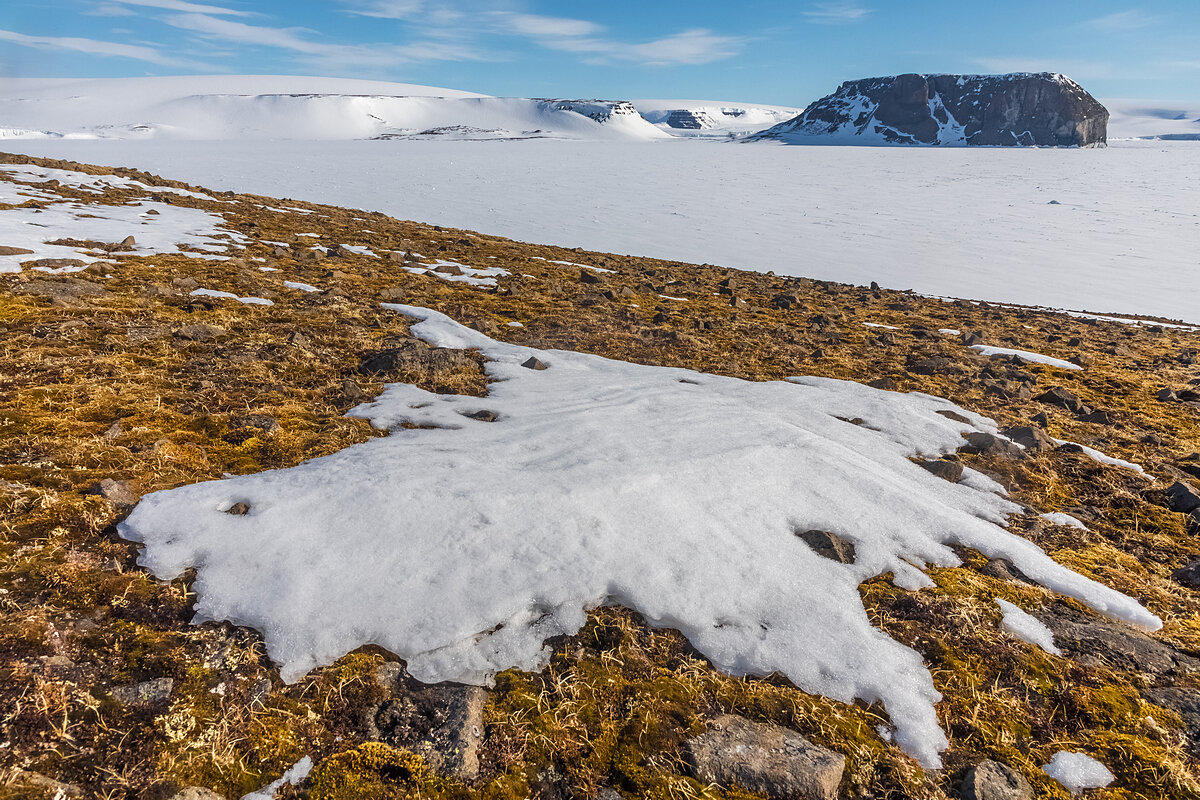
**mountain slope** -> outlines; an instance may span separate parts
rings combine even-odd
[[[794,144],[1050,146],[1087,146],[1104,144],[1108,111],[1066,75],[1016,73],[1005,75],[928,75],[908,74],[844,82],[835,92],[811,104],[802,115],[757,134],[752,140],[772,140]]]

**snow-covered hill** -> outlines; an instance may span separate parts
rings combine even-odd
[[[1127,139],[1136,138],[1193,141],[1200,141],[1200,101],[1184,102],[1157,102],[1123,99],[1109,99],[1102,102],[1110,110],[1109,139]]]
[[[282,76],[184,77],[86,80],[13,80],[0,88],[0,139],[79,138],[230,140],[260,139],[327,140],[386,138],[508,139],[517,138],[628,139],[662,138],[667,135],[640,117],[631,103],[614,101],[501,98],[427,86],[366,81]]]
[[[641,116],[664,131],[674,136],[715,138],[745,135],[756,132],[799,115],[804,109],[791,107],[723,101],[701,100],[642,99],[631,101]]]

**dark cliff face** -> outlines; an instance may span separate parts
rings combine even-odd
[[[845,82],[835,93],[815,102],[801,115],[755,135],[753,139],[871,144],[1101,147],[1106,141],[1108,111],[1077,83],[1062,75],[1051,73],[986,76],[930,75],[910,74]]]

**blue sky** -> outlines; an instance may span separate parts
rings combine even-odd
[[[341,0],[298,2],[279,0],[0,0],[0,77],[112,77],[219,73],[317,75],[403,81],[502,95],[737,100],[799,106],[833,90],[841,80],[900,72],[990,72],[1051,70],[1068,73],[1097,96],[1173,100],[1200,100],[1200,1],[1142,2],[1015,0],[992,5],[962,0],[831,0],[827,2],[764,0],[712,3],[651,0],[584,3],[561,0]]]

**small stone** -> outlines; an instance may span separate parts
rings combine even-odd
[[[602,284],[606,281],[599,275],[590,271],[582,271],[580,277],[580,282],[586,284]]]
[[[962,480],[963,472],[963,466],[955,461],[938,460],[924,462],[918,465],[924,469],[936,476],[952,483],[957,483]]]
[[[937,414],[954,421],[965,424],[970,424],[970,420],[964,416],[948,409],[940,409],[935,411]]]
[[[1077,419],[1082,422],[1105,425],[1110,425],[1114,422],[1110,412],[1103,410],[1095,410],[1088,414],[1082,414]]]
[[[951,359],[946,357],[936,356],[917,361],[907,367],[908,372],[921,375],[933,375],[950,373],[958,371],[955,363]]]
[[[893,379],[886,377],[871,381],[868,386],[881,390],[894,392],[899,390],[899,386]],[[943,413],[939,411],[938,413]]]
[[[1033,790],[1027,780],[1019,773],[1007,766],[991,760],[986,760],[968,771],[963,781],[961,795],[962,800],[1033,800]]]
[[[855,549],[852,543],[832,532],[814,529],[796,533],[797,537],[803,540],[819,555],[842,564],[849,564],[854,562],[855,556]]]
[[[1002,430],[1003,434],[1013,441],[1032,451],[1052,450],[1055,446],[1055,442],[1041,427],[1022,426]]]
[[[205,342],[210,341],[225,335],[225,330],[219,327],[203,323],[196,323],[183,326],[174,332],[175,337],[186,341]]]
[[[1053,387],[1035,398],[1040,402],[1059,406],[1078,414],[1085,414],[1091,411],[1078,397],[1071,392],[1061,387]]]
[[[274,417],[266,414],[249,414],[230,417],[229,424],[230,429],[240,429],[251,428],[256,429],[268,435],[277,434],[282,428]]]
[[[348,402],[359,403],[369,399],[369,395],[356,383],[350,380],[345,380],[342,385],[342,394]]]
[[[1196,560],[1172,572],[1172,579],[1184,586],[1194,589],[1200,589],[1200,560]]]
[[[989,560],[985,566],[981,570],[984,574],[997,579],[1012,582],[1028,582],[1026,576],[1018,569],[1009,560],[1000,558],[994,558]]]
[[[141,500],[141,495],[130,482],[110,479],[104,479],[94,486],[89,492],[103,497],[118,508],[128,508],[137,504]]]
[[[1175,512],[1189,514],[1200,508],[1200,495],[1194,487],[1183,481],[1177,481],[1165,491],[1170,504],[1170,510]]]
[[[190,276],[185,276],[183,277],[176,277],[171,280],[172,285],[178,288],[186,290],[192,290],[198,288],[199,284],[197,280]]]
[[[130,251],[136,249],[136,240],[133,235],[129,235],[122,240],[117,246],[112,249],[115,251]]]
[[[0,246],[0,256],[24,255],[29,254],[34,254],[33,250],[18,247],[6,246]]]
[[[545,370],[549,366],[532,355],[520,365],[523,367],[535,370]]]
[[[223,796],[207,788],[196,786],[188,786],[171,797],[170,800],[224,800]]]
[[[227,514],[239,516],[244,516],[248,514],[250,507],[246,502],[239,501],[226,510]]]
[[[1012,442],[989,433],[975,432],[967,436],[968,446],[979,453],[1009,459],[1017,459],[1023,456],[1021,449]]]
[[[172,678],[159,678],[126,686],[116,687],[111,690],[111,697],[122,705],[140,707],[147,707],[162,703],[169,699],[174,683]]]
[[[696,779],[726,788],[736,787],[777,800],[836,800],[845,767],[845,757],[826,748],[815,745],[795,731],[777,725],[756,723],[734,715],[722,715],[712,721],[707,732],[685,742],[685,749],[691,772]]]
[[[123,434],[123,431],[121,421],[117,420],[111,424],[102,436],[102,438],[110,440],[118,438]]]
[[[1173,390],[1169,388],[1163,388],[1158,391],[1155,396],[1159,401],[1166,402],[1174,402],[1178,400],[1178,398]]]
[[[488,410],[481,410],[473,412],[464,412],[463,416],[476,420],[486,422],[493,422],[497,420],[498,416],[495,412]]]

